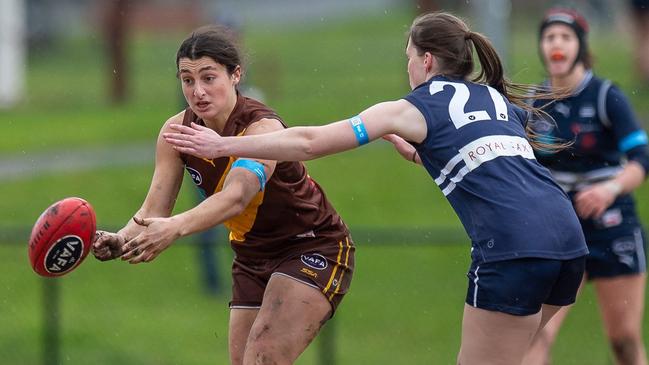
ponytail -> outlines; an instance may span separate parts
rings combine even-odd
[[[489,85],[501,93],[505,95],[507,94],[506,87],[506,82],[504,79],[504,72],[502,63],[495,49],[491,44],[488,39],[479,33],[468,31],[467,34],[468,39],[472,41],[481,66],[480,72],[472,81]]]
[[[480,64],[480,71],[471,81],[491,86],[515,105],[530,112],[528,114],[537,116],[545,114],[541,109],[533,107],[528,101],[538,99],[554,99],[568,96],[565,91],[550,91],[539,86],[526,84],[512,83],[505,78],[503,66],[499,56],[492,44],[484,35],[471,31],[464,21],[451,14],[443,12],[435,12],[421,15],[414,20],[409,32],[409,40],[416,48],[420,55],[429,51],[438,61],[440,73],[450,77],[468,80],[474,72],[473,50],[474,49]],[[531,129],[531,123],[527,123],[526,132],[532,146],[536,149],[552,152],[566,148],[570,143],[543,140]]]

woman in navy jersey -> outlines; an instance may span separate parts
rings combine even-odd
[[[559,139],[573,142],[572,146],[556,153],[538,153],[539,162],[549,168],[556,180],[571,198],[583,229],[590,253],[587,258],[585,278],[593,283],[596,293],[606,333],[615,356],[616,364],[635,365],[647,365],[647,360],[642,338],[642,331],[646,278],[646,255],[642,229],[631,194],[643,181],[649,168],[649,157],[647,151],[647,134],[640,128],[627,99],[610,81],[596,77],[592,71],[592,61],[587,42],[588,25],[584,17],[572,9],[552,8],[545,15],[539,29],[540,53],[548,75],[546,86],[566,91],[570,95],[550,104],[543,100],[536,100],[534,106],[542,106],[551,118],[542,118],[532,123],[537,133],[548,139]],[[539,334],[526,360],[525,364],[549,364],[550,350],[567,310],[562,310]]]
[[[347,228],[318,184],[309,176],[302,162],[294,162],[240,158],[228,155],[217,158],[199,158],[176,151],[162,137],[162,133],[172,132],[171,126],[195,124],[228,136],[261,134],[285,128],[281,118],[264,104],[239,94],[238,87],[242,75],[241,58],[230,32],[224,27],[208,26],[196,30],[181,44],[176,56],[177,73],[188,108],[169,118],[162,128],[157,142],[155,168],[150,188],[142,206],[123,228],[116,233],[100,232],[93,245],[93,253],[100,261],[119,258],[133,264],[152,261],[179,238],[210,228],[222,223],[229,229],[231,246],[235,253],[232,268],[232,295],[228,336],[230,361],[234,365],[271,364],[292,364],[317,335],[322,325],[329,320],[349,288],[354,268],[354,247]],[[186,171],[204,198],[200,204],[186,211],[171,215]]]
[[[428,13],[415,19],[410,29],[406,50],[411,93],[399,100],[379,103],[348,119],[318,127],[296,127],[260,136],[227,138],[198,125],[171,127],[177,133],[164,133],[163,137],[183,153],[204,157],[228,155],[253,156],[283,160],[306,160],[354,148],[382,137],[389,139],[404,157],[424,166],[458,214],[471,240],[472,252],[458,364],[520,364],[525,352],[538,329],[562,307],[573,303],[582,277],[587,250],[578,220],[566,195],[553,180],[547,170],[537,163],[525,127],[528,114],[523,98],[510,90],[529,91],[521,85],[512,85],[504,80],[502,65],[493,47],[485,37],[470,30],[463,21],[449,13]],[[480,61],[481,73],[473,79],[474,63],[472,56],[474,49]]]

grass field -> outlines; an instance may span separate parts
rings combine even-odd
[[[454,213],[424,171],[402,161],[386,143],[376,143],[352,152],[307,163],[311,174],[320,183],[352,229],[358,248],[354,284],[327,332],[334,337],[338,364],[452,364],[459,344],[461,310],[466,288],[469,248]],[[121,262],[100,263],[91,258],[70,275],[54,281],[60,290],[61,364],[221,364],[227,362],[227,294],[220,297],[206,296],[201,285],[196,248],[188,238],[168,250],[152,264],[131,266]],[[179,99],[173,62],[176,48],[183,35],[136,35],[131,45],[133,84],[130,103],[122,107],[107,104],[102,48],[95,37],[67,40],[51,51],[34,54],[29,63],[28,83],[29,97],[18,109],[0,112],[4,130],[0,153],[6,158],[45,150],[56,160],[58,151],[134,142],[153,143],[161,123],[178,109]],[[341,21],[325,19],[318,24],[297,28],[268,28],[257,24],[245,32],[251,71],[249,81],[264,90],[268,103],[280,112],[290,125],[315,124],[345,118],[380,100],[399,98],[408,91],[403,35],[412,17],[408,12],[390,12],[377,16]],[[96,209],[100,227],[120,227],[139,206],[148,187],[153,166],[90,170],[0,182],[0,230],[27,230],[44,208],[62,197],[74,195],[88,199]],[[0,243],[3,269],[0,284],[0,364],[39,364],[43,317],[51,303],[44,303],[41,292],[45,281],[32,273],[27,261],[26,237]],[[555,349],[555,365],[611,364],[591,290],[588,286],[569,317]],[[631,77],[627,44],[604,32],[592,44],[603,74],[614,79],[629,94],[642,115],[649,116],[648,92]],[[512,39],[511,73],[516,81],[535,82],[541,80],[533,29],[520,28]],[[225,287],[229,288],[230,249],[221,244],[217,255]],[[646,183],[637,194],[642,218],[649,222],[649,187]],[[185,183],[176,210],[192,206],[195,195]],[[318,364],[318,343],[297,362],[302,365]]]
[[[61,358],[63,364],[86,364],[90,358],[93,364],[222,364],[227,362],[227,297],[214,297],[203,294],[196,263],[196,246],[181,243],[153,264],[134,266],[121,262],[101,263],[91,259],[64,279],[57,280],[60,292]],[[352,290],[341,306],[328,333],[333,336],[338,364],[452,364],[459,344],[461,309],[465,293],[464,273],[468,265],[466,247],[459,245],[414,246],[397,243],[383,246],[358,244],[357,267]],[[3,313],[1,320],[0,352],[6,364],[38,364],[40,360],[41,324],[43,307],[42,288],[44,279],[34,276],[23,260],[10,260],[3,265],[7,274],[1,278]],[[555,351],[556,364],[608,365],[606,346],[598,327],[591,291],[587,289],[564,328]],[[24,257],[24,247],[1,245],[1,257]],[[318,342],[304,354],[298,364],[317,364]],[[222,274],[227,277],[229,249],[223,246],[219,251]]]

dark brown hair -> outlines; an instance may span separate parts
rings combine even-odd
[[[235,35],[233,31],[226,27],[218,25],[207,25],[199,28],[193,31],[190,36],[183,41],[178,50],[176,56],[177,71],[180,58],[187,58],[194,60],[204,57],[212,58],[216,62],[225,66],[229,74],[232,74],[242,62]]]
[[[408,34],[411,43],[416,49],[419,55],[429,52],[437,59],[440,73],[449,77],[461,79],[488,85],[495,89],[516,105],[535,114],[545,114],[539,109],[533,107],[527,102],[531,99],[552,99],[563,95],[539,86],[513,83],[508,81],[505,77],[502,63],[495,49],[489,40],[481,34],[471,31],[465,22],[459,18],[451,14],[443,12],[434,12],[421,15],[414,20]],[[565,148],[566,144],[558,143],[545,143],[540,141],[528,122],[526,129],[527,134],[533,147],[540,150],[549,151]],[[476,75],[473,55],[474,49],[480,64],[480,70]]]

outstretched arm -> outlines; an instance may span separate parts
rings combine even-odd
[[[163,127],[157,141],[156,148],[155,169],[148,193],[140,209],[134,215],[141,218],[150,217],[166,217],[170,215],[173,208],[182,182],[183,172],[183,163],[179,156],[178,152],[173,150],[162,138],[162,132],[167,131],[168,126],[182,121],[183,114],[181,113],[167,120]],[[126,242],[140,234],[145,229],[130,218],[125,226],[116,233],[99,231],[93,242],[92,251],[95,257],[102,261],[111,260],[121,256],[124,252],[122,247]]]
[[[206,158],[226,156],[252,157],[283,161],[308,160],[354,148],[388,134],[396,134],[408,140],[419,141],[424,140],[426,133],[426,125],[422,114],[405,99],[377,104],[360,113],[359,119],[353,118],[315,127],[294,127],[267,134],[241,137],[222,137],[212,130],[196,125],[189,127],[175,125],[171,128],[178,133],[164,133],[164,139],[180,152]]]

